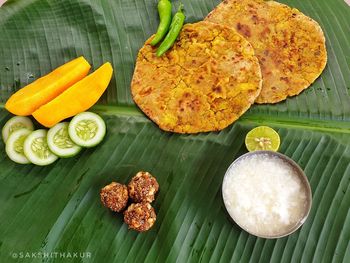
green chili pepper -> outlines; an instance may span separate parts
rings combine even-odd
[[[168,49],[170,49],[176,40],[183,26],[185,20],[185,16],[183,12],[182,13],[183,6],[181,3],[177,12],[174,16],[171,23],[169,31],[165,38],[161,44],[158,48],[156,53],[158,57],[162,56]]]
[[[168,31],[169,27],[171,23],[171,19],[172,5],[170,1],[168,0],[159,0],[158,5],[158,11],[160,19],[160,22],[156,33],[153,39],[150,43],[153,47],[161,41]]]

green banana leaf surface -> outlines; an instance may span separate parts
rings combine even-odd
[[[107,125],[107,136],[99,146],[84,150],[74,158],[62,159],[47,167],[15,164],[6,157],[4,141],[0,141],[0,262],[318,262],[350,262],[350,7],[342,0],[280,0],[318,21],[325,32],[329,63],[320,78],[308,89],[298,96],[275,105],[255,105],[235,123],[222,131],[192,135],[182,135],[163,132],[134,105],[130,92],[130,84],[138,51],[146,39],[156,31],[159,22],[156,0],[9,0],[0,9],[0,127],[12,116],[4,108],[5,101],[17,90],[69,60],[82,55],[96,68],[108,60],[112,63],[115,71],[112,81],[100,101],[92,110],[101,114]],[[231,221],[224,207],[221,194],[221,184],[226,170],[235,159],[246,152],[244,141],[246,133],[252,128],[261,124],[273,127],[279,132],[282,141],[280,151],[295,160],[304,170],[310,182],[313,194],[313,205],[306,223],[295,233],[287,237],[271,240],[259,238],[248,234]],[[112,181],[127,183],[139,170],[146,170],[155,175],[160,185],[160,190],[153,205],[158,215],[153,229],[141,234],[128,229],[121,215],[110,212],[100,204],[99,190]],[[217,0],[183,0],[188,24],[201,20],[221,1]],[[173,1],[174,12],[180,1]],[[39,253],[52,253],[46,257]]]

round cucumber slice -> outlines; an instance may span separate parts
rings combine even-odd
[[[24,142],[27,137],[31,132],[31,131],[25,128],[24,128],[11,132],[11,133],[7,140],[6,147],[5,149],[8,156],[11,160],[17,163],[22,164],[26,164],[30,163],[30,162],[24,153]]]
[[[13,117],[6,122],[2,130],[2,136],[5,144],[10,134],[15,131],[20,129],[25,128],[31,131],[35,130],[32,122],[30,118],[22,116],[16,116],[14,117]]]
[[[47,142],[47,131],[43,129],[40,129],[33,132],[25,139],[24,144],[24,153],[25,155],[28,159],[30,161],[34,164],[42,166],[51,164],[52,163],[58,159],[58,156],[52,153],[49,148]]]
[[[100,143],[103,139],[105,135],[106,131],[106,126],[104,120],[98,115],[94,113],[90,112],[84,112],[75,116],[71,121],[68,129],[69,135],[73,142],[83,147],[91,147],[95,146]]]
[[[47,138],[47,143],[50,150],[55,154],[61,157],[65,158],[74,156],[78,153],[79,153],[82,148],[74,143],[70,138],[68,132],[69,123],[67,122],[62,122],[57,124],[48,131]]]

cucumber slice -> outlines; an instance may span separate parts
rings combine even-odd
[[[67,122],[62,122],[57,124],[48,131],[47,138],[47,143],[51,151],[55,154],[61,157],[65,158],[74,156],[78,153],[79,153],[82,148],[74,143],[70,138],[68,132],[69,123]]]
[[[105,135],[106,131],[106,126],[104,120],[98,115],[94,113],[90,112],[84,112],[75,116],[71,121],[68,129],[69,135],[73,142],[83,147],[91,147],[95,146],[100,143],[103,139]]]
[[[6,147],[5,149],[8,156],[11,160],[17,163],[22,164],[26,164],[30,163],[30,162],[24,153],[24,142],[27,137],[31,132],[31,131],[25,128],[24,128],[11,132],[11,133],[7,140]]]
[[[58,159],[58,156],[52,153],[49,148],[47,142],[47,130],[41,129],[40,129],[33,132],[25,139],[24,144],[24,153],[28,159],[30,161],[34,164],[42,166],[51,164],[52,163]]]
[[[13,117],[6,122],[2,130],[2,136],[5,144],[10,134],[15,131],[20,129],[25,128],[31,131],[35,130],[32,122],[30,118],[21,116],[16,116],[14,117]]]

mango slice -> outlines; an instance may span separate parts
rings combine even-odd
[[[26,116],[30,115],[41,106],[52,100],[68,88],[78,81],[84,78],[88,73],[91,66],[83,57],[79,57],[57,68],[50,73],[36,80],[32,83],[26,86],[15,93],[7,100],[5,107],[8,111],[16,115],[22,116]]]
[[[112,65],[108,62],[104,64],[94,72],[78,82],[51,101],[41,107],[32,114],[39,123],[46,127],[52,127],[59,122],[65,119],[73,116],[88,109],[96,103],[106,89],[111,79],[113,71]]]

